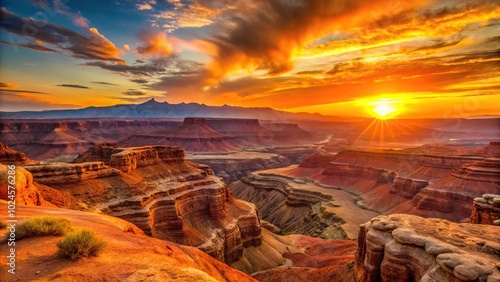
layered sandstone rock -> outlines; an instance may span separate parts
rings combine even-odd
[[[109,142],[116,142],[125,139],[134,134],[152,132],[175,126],[181,123],[177,121],[167,120],[131,120],[117,119],[105,120],[101,119],[97,120],[93,119],[71,120],[55,120],[45,119],[43,120],[4,120],[0,121],[0,141],[19,151],[26,153],[28,157],[38,160],[50,159],[65,156],[75,156],[86,151],[89,147],[96,143]]]
[[[182,146],[186,151],[193,152],[227,152],[249,147],[276,146],[281,145],[288,146],[311,142],[317,138],[308,132],[299,128],[298,125],[282,124],[273,124],[269,127],[263,127],[257,119],[219,118],[200,118],[188,117],[184,119],[183,125],[145,134],[135,134],[119,143],[124,146],[161,145],[169,145]]]
[[[488,146],[487,146],[485,150],[485,154],[488,156],[495,157],[500,157],[500,142],[490,142]]]
[[[184,151],[178,147],[151,146],[130,148],[119,148],[112,145],[95,146],[87,153],[80,156],[79,160],[102,158],[100,162],[88,162],[65,164],[48,164],[25,167],[33,173],[35,180],[48,185],[79,200],[71,208],[97,211],[122,218],[135,224],[147,234],[157,238],[173,241],[179,243],[195,246],[218,259],[230,263],[240,259],[245,247],[260,245],[261,241],[259,218],[253,205],[232,198],[223,181],[214,175],[210,168],[204,165],[184,161]]]
[[[411,150],[407,153],[390,150],[380,151],[363,151],[345,150],[334,156],[313,156],[307,159],[296,169],[290,172],[291,177],[305,177],[323,184],[338,187],[360,195],[363,199],[360,203],[366,207],[384,213],[407,213],[429,217],[440,217],[455,221],[461,221],[469,218],[473,199],[483,194],[490,193],[496,194],[500,193],[500,158],[486,158],[479,156],[464,156],[420,155]]]
[[[325,214],[321,204],[330,201],[331,196],[325,195],[321,193],[295,189],[291,188],[287,183],[278,179],[274,179],[252,174],[230,185],[230,189],[235,197],[252,202],[256,205],[260,215],[263,219],[280,228],[281,232],[285,233],[296,233],[313,236],[320,236],[329,226],[330,228],[336,227],[338,234],[332,238],[346,238],[345,232],[340,227],[344,220],[332,215]]]
[[[2,143],[0,143],[0,163],[6,164],[23,165],[23,164],[36,163],[36,162],[28,158],[27,158],[25,154],[14,150],[10,148],[6,145]]]
[[[358,225],[379,214],[366,208],[359,202],[360,198],[352,193],[333,187],[319,184],[303,179],[289,177],[289,168],[280,168],[256,172],[233,183],[229,187],[235,197],[254,203],[257,207],[260,215],[263,219],[278,227],[283,234],[296,233],[328,239],[355,239],[358,232]]]
[[[93,179],[102,178],[119,175],[119,170],[107,166],[102,162],[87,162],[78,164],[64,163],[41,164],[31,165],[25,165],[24,168],[30,172],[38,183],[41,183],[47,185],[55,185],[63,183],[74,183]]]
[[[483,196],[474,199],[473,208],[471,218],[471,223],[495,225],[500,226],[500,195],[490,194],[484,194]]]
[[[498,227],[485,225],[459,224],[440,219],[427,219],[410,215],[395,214],[386,216],[379,216],[360,226],[360,233],[358,237],[358,247],[355,267],[356,281],[500,281],[500,272],[498,265],[500,258],[500,240],[498,236]]]

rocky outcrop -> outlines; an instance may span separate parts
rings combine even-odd
[[[25,167],[33,173],[35,180],[48,185],[79,200],[72,208],[89,210],[101,212],[124,219],[135,224],[147,234],[157,238],[197,247],[221,261],[231,263],[240,259],[244,248],[261,245],[260,224],[254,205],[232,198],[223,181],[215,176],[208,166],[184,161],[184,151],[178,147],[152,146],[129,148],[119,148],[112,145],[93,146],[86,154],[80,156],[79,160],[102,158],[100,162],[88,162],[65,164],[49,164]]]
[[[471,218],[471,223],[479,224],[483,224],[494,225],[500,226],[500,195],[490,194],[484,194],[482,197],[476,198],[474,200]]]
[[[52,206],[51,204],[46,202],[40,192],[37,186],[33,181],[32,174],[20,167],[13,169],[0,163],[0,199],[10,201],[14,201],[18,205]],[[11,174],[12,170],[15,174]]]
[[[2,143],[0,143],[0,163],[6,164],[23,165],[23,164],[36,163],[36,162],[26,157],[27,156],[23,153],[13,150],[6,145]]]
[[[497,264],[500,259],[500,241],[498,235],[498,227],[485,225],[459,224],[440,219],[426,219],[416,216],[395,214],[397,215],[379,216],[360,226],[360,233],[358,237],[358,247],[355,265],[356,281],[500,281],[500,271]]]

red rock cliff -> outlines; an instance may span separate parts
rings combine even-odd
[[[129,148],[118,148],[104,145],[93,148],[79,159],[96,159],[98,155],[104,158],[99,162],[88,162],[69,164],[55,164],[25,167],[32,171],[36,181],[46,183],[63,192],[68,193],[79,199],[80,203],[73,208],[86,207],[91,210],[98,210],[108,214],[125,219],[135,224],[148,234],[157,238],[169,240],[179,243],[195,246],[220,260],[231,263],[241,258],[244,247],[261,245],[260,225],[255,206],[232,198],[222,180],[214,175],[208,166],[183,161],[184,153],[180,147],[152,146]]]

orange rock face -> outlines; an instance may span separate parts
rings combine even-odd
[[[71,208],[98,211],[130,221],[142,229],[145,233],[154,237],[197,247],[216,258],[229,263],[241,259],[243,248],[261,245],[260,223],[255,207],[251,204],[231,198],[224,182],[213,174],[208,166],[184,161],[184,152],[180,147],[152,146],[129,148],[118,148],[114,146],[97,146],[78,158],[100,161],[65,164],[60,163],[56,164],[25,166],[33,173],[35,180],[52,187],[79,200]]]
[[[474,200],[473,208],[471,218],[471,223],[482,224],[495,225],[500,226],[500,195],[490,194],[484,194],[482,197],[476,198]]]
[[[10,186],[15,187],[15,198],[14,198],[16,205],[27,205],[48,206],[52,206],[51,204],[46,202],[40,192],[37,186],[33,181],[32,175],[22,167],[16,167],[15,172],[15,178],[8,179],[10,169],[6,166],[0,163],[0,199],[11,201],[9,200],[13,200],[9,197],[8,191],[14,189],[8,189],[8,180],[13,180],[15,184]],[[10,194],[11,197],[14,194]]]
[[[269,270],[256,273],[252,276],[260,281],[271,281],[308,282],[325,281],[354,282],[354,274],[353,270],[354,260],[354,256],[356,249],[356,245],[354,241],[338,240],[326,240],[308,237],[308,236],[295,235],[294,245],[297,247],[304,250],[303,252],[284,252],[283,257],[290,261],[291,266],[276,268]]]
[[[440,219],[426,219],[416,216],[395,214],[397,215],[379,216],[360,226],[360,233],[358,237],[358,246],[355,265],[356,281],[500,281],[500,271],[497,266],[500,259],[500,239],[498,235],[498,227],[485,225],[465,224],[459,224]]]
[[[6,145],[2,143],[0,143],[0,163],[7,164],[11,164],[20,165],[25,164],[34,163],[36,162],[26,157],[26,155],[17,151],[13,150]]]
[[[87,258],[74,262],[57,256],[57,243],[63,237],[55,236],[48,236],[24,239],[16,242],[16,275],[9,274],[6,267],[1,268],[0,281],[139,281],[178,281],[195,282],[199,281],[244,282],[257,281],[244,273],[234,269],[195,248],[181,245],[145,236],[141,230],[128,222],[114,217],[65,209],[27,206],[19,206],[16,212],[17,219],[21,221],[31,217],[40,215],[61,216],[69,219],[74,227],[92,228],[102,238],[107,242],[107,246],[95,257]],[[0,244],[0,251],[3,255],[9,253],[7,244]],[[6,256],[2,255],[0,259],[0,263],[4,266],[7,262]],[[6,213],[0,215],[0,220],[6,221]],[[0,209],[5,210],[6,206],[0,200]]]

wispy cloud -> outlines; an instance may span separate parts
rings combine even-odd
[[[118,86],[118,84],[111,83],[107,82],[95,81],[91,82],[95,84],[107,85],[114,86]]]
[[[82,89],[89,89],[91,88],[86,86],[74,84],[59,84],[56,86],[63,87],[75,88]]]
[[[122,93],[129,96],[144,96],[148,93],[143,91],[131,89]]]
[[[70,53],[73,57],[86,60],[112,61],[119,63],[125,63],[119,57],[123,52],[114,45],[114,44],[101,34],[94,27],[87,30],[86,34],[81,34],[71,30],[63,26],[43,21],[37,21],[32,18],[23,18],[11,12],[4,8],[0,8],[0,16],[2,20],[0,27],[6,31],[19,36],[28,40],[39,42],[43,44],[50,45],[53,49],[45,49],[40,51],[47,51],[59,49]],[[34,49],[38,47],[26,43],[9,42],[18,46]],[[25,32],[29,28],[31,32]]]

